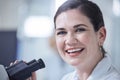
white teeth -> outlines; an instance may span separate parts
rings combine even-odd
[[[77,51],[81,51],[83,49],[71,49],[73,50],[69,50],[66,52],[72,53]]]

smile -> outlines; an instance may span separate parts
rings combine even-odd
[[[81,48],[77,49],[69,49],[65,51],[69,54],[81,53],[84,49],[85,48]]]

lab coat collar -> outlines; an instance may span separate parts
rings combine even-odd
[[[97,80],[104,76],[109,70],[110,69],[112,64],[111,61],[110,55],[107,53],[106,53],[103,59],[99,62],[95,68],[92,73],[87,80]]]

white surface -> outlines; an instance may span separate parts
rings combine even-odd
[[[5,70],[4,66],[2,65],[0,65],[0,80],[9,80],[7,73]]]

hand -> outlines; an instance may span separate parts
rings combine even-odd
[[[36,74],[37,73],[33,72],[31,77],[26,80],[36,80]]]

